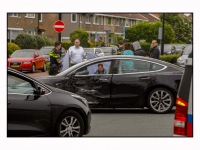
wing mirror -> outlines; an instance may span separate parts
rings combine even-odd
[[[99,54],[98,50],[97,52],[96,50],[95,54]]]
[[[39,57],[37,56],[39,55],[35,55],[35,58]]]
[[[41,94],[44,95],[45,93],[45,89],[42,89],[42,90]]]
[[[9,59],[11,55],[9,55],[8,57]]]

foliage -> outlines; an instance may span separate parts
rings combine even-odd
[[[90,48],[94,48],[95,47],[93,43],[90,42],[89,45]]]
[[[44,38],[41,37],[43,36],[36,35],[35,36],[37,43],[37,49],[41,49],[42,47],[46,45]]]
[[[122,35],[118,35],[116,36],[117,42],[121,40],[123,40],[123,36]]]
[[[80,41],[80,46],[85,47],[89,47],[88,38],[89,40],[89,34],[83,30],[79,29],[76,30],[70,33],[70,37],[71,43],[75,43],[73,42],[77,39],[81,40]]]
[[[46,62],[46,67],[48,74],[50,71],[50,62]]]
[[[45,40],[46,46],[54,46],[56,41],[46,37],[47,36],[43,36],[41,37]]]
[[[151,47],[151,43],[141,42],[140,45],[142,49],[146,52],[146,56],[149,56],[150,54]]]
[[[159,58],[160,60],[165,61],[171,63],[177,63],[177,59],[182,55],[179,54],[175,54],[171,55],[161,55]]]
[[[132,25],[132,27],[128,28],[125,29],[126,40],[127,39],[129,39],[129,42],[139,41],[140,40],[144,40],[148,43],[151,43],[153,39],[154,40],[157,40],[159,44],[160,40],[158,40],[158,33],[159,27],[162,27],[162,23],[159,21],[155,21],[154,24],[151,24],[145,21],[144,22],[140,22],[137,24]],[[165,23],[165,34],[164,36],[165,40],[165,44],[170,43],[174,40],[174,32],[172,28],[169,24]]]
[[[15,50],[20,50],[20,47],[17,45],[13,43],[9,43],[8,41],[7,46],[7,57],[12,54]]]
[[[37,47],[37,43],[36,38],[32,35],[21,33],[23,34],[18,34],[16,38],[15,39],[15,44],[16,44],[22,49],[36,49]]]
[[[169,24],[170,24],[173,29],[175,33],[175,38],[173,42],[181,43],[183,43],[181,42],[186,43],[190,40],[192,40],[192,24],[193,24],[191,20],[190,22],[188,18],[179,16],[179,14],[177,13],[166,13],[165,16],[165,21]],[[162,22],[163,18],[163,14],[159,14],[159,16]]]
[[[71,42],[62,42],[62,46],[65,50],[69,50],[69,49],[71,46]]]

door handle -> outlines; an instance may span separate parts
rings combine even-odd
[[[145,78],[141,78],[141,80],[147,80],[151,78],[149,77],[143,77]]]
[[[62,83],[56,83],[56,86],[58,86],[62,85]]]
[[[8,100],[7,104],[9,105],[10,103]]]

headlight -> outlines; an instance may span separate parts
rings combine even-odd
[[[76,95],[72,95],[74,94],[70,95],[76,99],[80,100],[82,102],[87,106],[88,106],[88,101],[84,98],[80,96]]]
[[[28,62],[24,62],[24,64],[30,64],[30,61],[26,61]]]

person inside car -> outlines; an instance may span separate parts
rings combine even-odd
[[[97,68],[96,72],[93,73],[95,74],[107,74],[107,70],[103,68],[103,64],[101,63],[98,64],[98,70]]]

